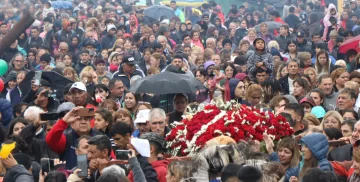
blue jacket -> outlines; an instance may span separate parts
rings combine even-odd
[[[331,165],[327,159],[326,159],[329,147],[329,144],[327,139],[325,135],[318,133],[312,133],[314,134],[307,135],[300,140],[300,144],[301,143],[305,145],[309,148],[311,152],[318,161],[318,166],[321,170],[326,171],[333,171],[333,169]],[[301,170],[300,168],[299,171]]]
[[[0,112],[2,117],[1,119],[1,123],[7,128],[12,119],[12,109],[10,101],[6,100],[7,99],[0,98]]]
[[[285,173],[285,177],[284,182],[289,182],[290,177],[293,176],[298,176],[298,174],[299,172],[297,168],[290,168],[290,167],[286,169]],[[269,160],[272,161],[280,162],[279,158],[276,152],[274,152],[269,155]]]

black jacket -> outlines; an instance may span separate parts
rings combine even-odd
[[[7,170],[3,179],[4,182],[34,182],[34,178],[33,177],[25,167],[19,164],[16,165],[12,167],[13,168]]]
[[[121,67],[119,67],[119,70],[113,74],[113,78],[117,78],[121,80],[123,83],[125,87],[130,88],[130,80],[133,76],[138,75],[142,77],[143,77],[143,75],[141,71],[137,70],[135,70],[132,74],[128,75],[123,72],[123,68]]]
[[[281,86],[282,92],[284,95],[288,95],[290,93],[289,88],[288,78],[289,76],[287,75],[279,79],[280,84]]]
[[[112,47],[112,44],[110,44],[116,40],[116,36],[112,36],[108,34],[106,34],[101,41],[101,45],[102,49],[108,49]]]
[[[74,68],[78,75],[80,75],[80,72],[87,66],[92,66],[94,69],[95,70],[94,66],[93,65],[89,60],[89,63],[86,65],[84,64],[80,61],[78,61],[78,62],[75,66]]]
[[[350,144],[349,144],[333,149],[335,150],[330,151],[328,155],[328,160],[331,161],[340,161],[338,162],[347,161],[351,161],[352,159],[353,146]]]
[[[40,140],[35,138],[36,130],[37,128],[32,124],[30,124],[23,129],[20,134],[21,139],[23,139],[31,148],[31,154],[27,154],[33,157],[36,162],[40,163],[40,159],[44,157],[52,159],[59,158],[59,155],[52,150],[50,149],[45,140]]]
[[[286,17],[284,21],[289,25],[289,28],[294,28],[295,26],[296,25],[301,23],[299,19],[296,15],[292,14],[289,14],[288,17]]]
[[[235,42],[234,42],[238,47],[240,42],[248,33],[248,30],[246,29],[238,28],[235,33]],[[254,43],[250,42],[250,46],[251,45]]]
[[[146,179],[146,182],[158,182],[157,173],[150,163],[148,162],[148,158],[140,155],[139,156],[138,154],[137,159],[144,174]]]

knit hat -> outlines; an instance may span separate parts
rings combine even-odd
[[[71,22],[67,20],[63,20],[65,21],[62,21],[62,27],[63,29],[67,29],[67,27],[71,25]]]
[[[262,173],[258,168],[251,166],[244,166],[237,172],[237,176],[240,181],[245,182],[256,182],[262,179]]]
[[[43,54],[40,58],[40,63],[42,61],[46,61],[48,63],[50,63],[51,59],[51,58],[50,54],[47,53]]]
[[[231,39],[227,38],[225,38],[222,42],[222,46],[224,47],[228,42],[232,47],[232,43]]]

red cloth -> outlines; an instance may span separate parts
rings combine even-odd
[[[285,24],[285,22],[279,17],[275,19],[275,22],[282,23],[280,24]],[[279,34],[277,30],[275,28],[273,34],[274,32],[274,36],[278,36]]]
[[[159,182],[166,182],[166,177],[168,166],[170,162],[170,161],[169,161],[165,159],[161,160],[155,161],[151,163],[152,166],[155,170],[156,171]],[[131,170],[127,177],[131,182],[134,182],[134,178],[133,173]]]
[[[231,99],[230,90],[229,83],[229,79],[227,79],[224,85],[224,90],[225,88],[224,95],[224,101],[230,101]]]
[[[135,15],[131,15],[133,16],[130,16],[129,20],[130,18],[134,18],[135,22],[135,26],[133,26],[129,24],[130,28],[130,33],[131,33],[133,29],[137,29],[138,27],[138,20]]]
[[[95,112],[97,109],[97,107],[93,105],[88,103],[85,108],[93,108]],[[94,117],[91,121],[91,128],[94,128]]]
[[[61,154],[64,152],[66,145],[66,136],[62,133],[68,128],[68,124],[66,123],[61,119],[60,118],[57,122],[49,132],[47,133],[46,138],[46,142],[51,149],[55,152],[59,154]]]

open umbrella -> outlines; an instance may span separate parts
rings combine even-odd
[[[357,51],[358,52],[360,52],[360,35],[357,36],[345,41],[340,47],[339,49],[339,53],[341,53],[345,54],[348,50],[353,49]]]
[[[202,89],[206,89],[204,85],[199,81],[195,78],[185,74],[176,73],[168,72],[167,71],[162,73],[143,78],[135,82],[135,83],[132,87],[131,85],[130,91],[134,93],[144,93],[163,94],[186,93],[195,93],[197,90]]]
[[[71,9],[73,6],[71,1],[52,1],[51,4],[54,9]]]
[[[144,10],[144,15],[154,19],[159,20],[160,18],[160,17],[164,16],[168,19],[170,19],[174,17],[175,15],[174,10],[169,7],[161,5],[153,5],[155,6],[151,6]]]
[[[49,86],[53,92],[56,92],[56,97],[58,98],[62,98],[63,96],[64,87],[68,84],[74,82],[56,72],[52,71],[42,71],[42,75],[41,76],[42,80],[44,80],[48,82]],[[25,96],[31,89],[31,81],[34,80],[35,72],[36,71],[32,71],[28,73],[24,79],[19,85],[22,94],[23,93]]]
[[[267,24],[268,30],[272,30],[280,28],[280,27],[282,24],[278,22],[272,21],[265,21],[267,22],[263,22]],[[260,25],[256,25],[255,27],[256,31],[260,31]]]

